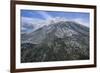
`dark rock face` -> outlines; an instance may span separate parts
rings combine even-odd
[[[65,22],[52,23],[51,25],[45,26],[40,28],[35,31],[25,35],[26,34],[22,35],[21,36],[21,62],[25,62],[23,63],[30,62],[37,62],[54,61],[75,60],[84,60],[89,59],[89,28],[79,24],[75,22],[67,21]]]

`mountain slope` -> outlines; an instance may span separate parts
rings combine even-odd
[[[69,21],[62,21],[55,23],[51,23],[50,25],[41,27],[42,28],[37,29],[37,30],[23,36],[22,34],[23,40],[22,38],[21,53],[21,62],[35,62],[52,61],[57,61],[70,60],[74,60],[89,59],[89,28],[75,22]]]

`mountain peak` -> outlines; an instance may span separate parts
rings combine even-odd
[[[67,21],[67,19],[63,17],[56,17],[49,20],[50,21],[54,23],[57,23],[62,21],[64,21],[62,22]]]

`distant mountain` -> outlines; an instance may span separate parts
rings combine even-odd
[[[25,33],[21,35],[21,62],[37,62],[52,61],[56,61],[73,60],[79,60],[83,59],[81,60],[89,59],[89,28],[80,24],[76,22],[68,21],[64,21],[54,22],[52,21],[47,27],[46,25],[30,33],[26,34]]]

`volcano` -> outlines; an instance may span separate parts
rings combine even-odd
[[[34,31],[27,34],[26,33],[22,34],[21,35],[21,61],[22,63],[31,62],[43,62],[56,61],[60,61],[77,60],[85,60],[89,59],[89,28],[76,22],[72,21],[67,21],[63,20],[65,21],[54,22],[52,21],[48,24],[50,25],[45,25],[42,27]]]

